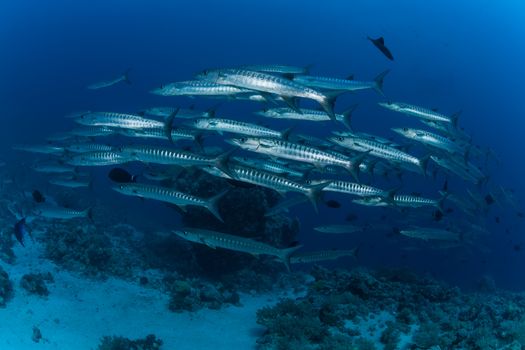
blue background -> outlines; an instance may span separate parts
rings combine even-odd
[[[167,98],[152,95],[147,92],[163,83],[188,79],[204,68],[257,63],[314,64],[312,73],[344,77],[353,73],[357,79],[369,80],[388,67],[391,71],[384,81],[387,98],[440,109],[446,115],[463,109],[460,124],[472,134],[476,143],[494,149],[501,159],[501,164],[491,164],[491,181],[516,189],[519,197],[524,193],[525,164],[523,154],[523,139],[525,132],[523,93],[525,50],[523,43],[525,7],[520,1],[322,1],[25,1],[0,5],[0,141],[5,159],[18,159],[26,156],[9,150],[12,143],[43,142],[46,136],[56,131],[65,131],[74,125],[62,116],[76,110],[104,110],[130,112],[156,105],[188,105],[195,103],[205,109],[216,101]],[[521,242],[523,225],[510,214],[503,224],[513,229],[510,236],[498,225],[491,225],[490,252],[457,255],[445,253],[417,254],[406,259],[400,259],[400,247],[390,244],[380,245],[387,237],[376,236],[363,247],[360,263],[368,265],[409,266],[469,286],[481,275],[490,274],[505,288],[524,288],[525,284],[522,280],[524,257],[511,246]],[[375,102],[382,100],[373,91],[343,96],[336,106],[339,112],[355,101],[360,105],[355,114],[354,127],[359,130],[393,136],[389,128],[411,124],[406,117],[381,109]],[[310,207],[303,205],[293,212],[302,219],[301,241],[316,242],[320,246],[351,246],[355,243],[340,238],[314,237],[309,226],[344,220],[343,212],[323,208],[319,217],[312,218]],[[86,91],[85,85],[117,75],[130,66],[133,85],[97,91]],[[246,103],[224,103],[219,110],[221,115],[251,120],[257,105]],[[395,57],[395,62],[389,62],[367,41],[366,36],[384,36]],[[435,193],[442,184],[418,179],[404,188]],[[356,211],[373,222],[381,212],[347,205],[343,210]],[[309,124],[299,126],[298,132],[317,132]]]

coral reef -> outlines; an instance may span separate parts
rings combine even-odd
[[[13,287],[12,283],[9,278],[8,274],[0,267],[0,307],[5,307],[5,306],[7,302],[13,295]]]
[[[240,305],[240,298],[238,293],[233,290],[228,289],[220,284],[215,285],[195,279],[187,280],[177,278],[174,276],[165,278],[165,282],[170,298],[168,308],[172,311],[176,312],[191,311],[196,311],[202,308],[219,309],[226,305]]]
[[[131,340],[127,338],[118,336],[106,336],[102,338],[97,350],[157,350],[161,349],[163,342],[154,335],[149,335],[143,339]]]
[[[311,273],[315,280],[309,284],[306,296],[297,300],[287,299],[272,307],[259,310],[257,316],[258,323],[266,327],[267,331],[258,341],[259,349],[373,349],[374,344],[383,349],[509,349],[525,347],[525,296],[511,293],[481,293],[477,292],[463,293],[457,289],[427,278],[423,278],[402,270],[388,270],[372,272],[361,269],[349,272],[341,270],[331,271],[316,266]]]
[[[33,294],[41,296],[49,296],[49,291],[47,287],[47,283],[55,282],[53,276],[49,273],[27,274],[21,277],[20,286],[24,289],[30,294]]]

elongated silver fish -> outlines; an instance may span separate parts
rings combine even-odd
[[[67,220],[77,218],[91,218],[92,215],[91,211],[91,207],[84,210],[77,210],[69,208],[66,208],[55,205],[43,203],[35,207],[33,211],[33,215],[39,217],[54,219],[58,219]]]
[[[378,188],[372,186],[351,182],[347,181],[333,180],[322,191],[336,192],[354,195],[356,196],[363,197],[378,196],[383,197],[388,196],[388,192]],[[328,180],[312,180],[311,183],[313,184],[324,183]]]
[[[429,132],[425,130],[410,128],[406,127],[404,128],[392,128],[393,131],[411,140],[425,144],[445,151],[451,153],[463,154],[464,150],[457,144],[448,138],[434,133]]]
[[[110,87],[121,82],[124,82],[131,85],[131,81],[129,79],[129,75],[130,69],[127,69],[123,74],[116,78],[110,80],[98,82],[87,86],[87,89],[94,90]]]
[[[363,228],[355,225],[326,225],[324,226],[318,226],[313,228],[314,230],[322,233],[333,234],[344,234],[357,232],[362,231]]]
[[[64,152],[64,148],[61,146],[51,145],[47,144],[44,144],[40,145],[16,145],[12,146],[12,149],[20,151],[30,152],[30,153],[53,154],[61,154]]]
[[[342,79],[330,77],[299,75],[293,77],[293,81],[297,82],[305,86],[322,89],[342,91],[355,91],[369,89],[373,89],[380,94],[384,96],[383,87],[384,78],[390,72],[387,70],[378,75],[373,81],[362,81],[351,79]]]
[[[256,112],[255,114],[269,118],[280,119],[284,119],[301,120],[319,122],[332,120],[331,119],[326,112],[320,110],[306,109],[302,108],[298,110],[287,107],[279,107]],[[335,114],[336,121],[343,123],[347,128],[351,129],[351,116],[357,105],[353,105],[345,111],[340,114]]]
[[[319,103],[332,120],[336,120],[333,108],[335,98],[282,77],[254,71],[239,69],[218,69],[216,70],[207,70],[197,75],[197,78],[220,84],[231,85],[247,89],[259,91],[280,96],[291,106],[295,107],[295,103],[291,100],[296,97],[311,99]]]
[[[114,190],[125,195],[138,197],[156,200],[174,204],[184,209],[187,205],[204,207],[212,213],[218,220],[223,221],[218,209],[218,201],[225,195],[227,191],[222,192],[208,199],[204,199],[185,193],[174,190],[169,188],[153,185],[134,183],[124,183],[117,186],[113,187]]]
[[[275,157],[313,164],[315,166],[321,168],[331,165],[342,167],[350,172],[353,176],[357,178],[357,168],[351,159],[339,153],[323,151],[316,148],[286,141],[278,139],[243,137],[245,138],[231,139],[226,141],[238,146],[246,150]]]
[[[109,136],[115,134],[115,129],[107,127],[103,126],[105,127],[88,127],[76,128],[69,131],[68,133],[72,135],[73,136],[88,137]]]
[[[103,151],[99,152],[91,152],[81,153],[77,154],[66,160],[66,163],[75,166],[102,166],[120,164],[126,163],[132,160],[129,156],[121,152],[113,151]]]
[[[367,139],[358,138],[350,136],[338,136],[329,138],[330,141],[340,146],[359,152],[364,152],[370,155],[387,160],[391,162],[400,163],[404,163],[414,165],[425,175],[428,158],[420,159],[396,148],[386,145],[383,143]]]
[[[452,231],[441,229],[422,227],[414,227],[409,229],[400,230],[400,234],[412,238],[420,239],[425,241],[432,240],[455,241],[459,241],[461,237],[459,233]]]
[[[289,248],[277,248],[261,242],[251,239],[215,231],[192,228],[184,228],[182,229],[173,231],[175,234],[184,239],[195,243],[204,244],[213,249],[220,248],[241,252],[248,253],[255,256],[262,255],[270,255],[275,257],[282,261],[289,271],[290,256],[301,247],[300,245]]]
[[[65,164],[58,162],[48,162],[44,163],[39,163],[33,166],[32,169],[37,172],[44,173],[71,173],[75,171],[75,168],[66,164]]]
[[[323,188],[329,184],[325,183],[309,186],[272,173],[240,165],[233,164],[229,164],[228,169],[229,167],[230,174],[222,174],[210,168],[203,168],[203,170],[213,175],[231,179],[264,187],[277,191],[283,195],[289,192],[297,192],[303,194],[310,200],[316,211],[317,211],[317,201],[321,196]]]
[[[299,66],[294,66],[273,64],[265,65],[247,65],[239,67],[240,69],[254,71],[270,73],[275,73],[287,75],[304,74],[308,74],[309,68],[310,66],[301,67]]]
[[[404,207],[418,208],[428,206],[432,206],[442,211],[443,209],[443,203],[446,198],[446,195],[439,199],[431,199],[418,196],[408,195],[392,195],[389,197],[379,196],[375,196],[365,197],[353,200],[354,203],[363,205],[368,206],[381,206]]]
[[[102,144],[88,143],[80,143],[78,144],[74,144],[66,145],[65,148],[67,151],[75,153],[97,152],[108,151],[112,151],[113,147],[109,145]]]
[[[387,109],[405,114],[411,116],[431,121],[449,123],[453,125],[457,125],[457,120],[459,116],[459,112],[449,117],[434,110],[405,103],[399,102],[380,102],[379,105]]]
[[[164,96],[229,96],[254,92],[251,90],[240,87],[225,85],[207,81],[195,80],[197,81],[184,81],[167,84],[151,91],[154,94]]]
[[[289,167],[287,164],[283,164],[279,162],[271,161],[265,159],[242,157],[234,157],[233,159],[240,164],[261,170],[266,171],[282,176],[292,177],[300,179],[305,177],[307,175],[307,171],[305,172]]]
[[[151,119],[148,119],[138,115],[120,113],[106,112],[92,112],[87,114],[82,115],[75,119],[77,123],[88,126],[101,126],[117,128],[135,129],[156,128],[166,128],[166,122],[159,121]]]
[[[149,128],[147,129],[117,129],[116,132],[121,135],[128,137],[134,137],[139,138],[169,140],[169,138],[166,134],[165,128]],[[186,140],[197,141],[201,135],[194,131],[182,128],[172,128],[170,132],[172,141],[179,140]]]
[[[292,264],[305,263],[314,263],[333,260],[348,256],[350,257],[357,258],[359,250],[358,247],[350,250],[330,250],[318,251],[299,253],[295,253],[290,257],[290,261]]]
[[[459,160],[453,157],[442,157],[433,155],[429,157],[437,164],[441,167],[458,176],[465,180],[476,184],[480,184],[487,180],[487,176],[480,171],[476,166],[469,162],[465,164],[464,160]]]
[[[282,132],[274,130],[258,125],[250,123],[227,119],[217,118],[200,118],[184,124],[196,129],[210,131],[215,131],[221,134],[224,132],[239,134],[249,136],[282,138],[286,136],[288,132]]]
[[[70,188],[81,188],[90,187],[91,185],[91,179],[87,178],[82,178],[74,176],[70,176],[66,177],[61,177],[49,179],[48,182],[51,184],[58,186]]]

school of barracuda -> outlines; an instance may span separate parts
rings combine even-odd
[[[425,206],[444,215],[446,202],[464,214],[465,221],[461,223],[440,221],[429,227],[422,227],[407,222],[396,223],[400,235],[423,241],[450,241],[467,244],[475,238],[472,227],[480,226],[476,220],[486,212],[490,202],[512,202],[508,190],[488,184],[490,178],[483,169],[494,155],[492,151],[474,144],[471,137],[458,125],[459,113],[447,115],[432,109],[401,102],[380,101],[379,106],[421,121],[421,128],[395,127],[389,138],[354,130],[351,122],[356,105],[346,106],[341,113],[335,112],[335,100],[343,93],[369,89],[375,91],[384,99],[383,83],[389,72],[385,71],[369,81],[309,75],[309,67],[277,65],[254,65],[232,68],[203,70],[195,79],[169,83],[150,92],[162,96],[212,97],[228,101],[245,100],[261,102],[266,105],[254,112],[254,116],[291,121],[288,129],[276,130],[249,120],[231,119],[217,116],[216,107],[203,111],[173,107],[151,107],[132,114],[113,111],[83,111],[69,115],[79,126],[69,131],[48,136],[48,142],[40,145],[14,145],[15,150],[44,154],[47,159],[33,166],[33,170],[49,176],[49,184],[77,189],[91,186],[89,175],[79,172],[83,167],[110,166],[134,162],[157,165],[155,170],[145,168],[142,176],[146,181],[116,184],[113,189],[122,194],[170,203],[180,207],[199,206],[206,208],[220,221],[220,201],[225,192],[220,192],[209,198],[201,198],[156,184],[173,176],[170,172],[173,166],[199,168],[211,175],[273,189],[281,194],[294,193],[266,212],[267,216],[288,212],[291,207],[309,201],[317,212],[318,202],[326,192],[334,192],[349,195],[349,202],[365,206],[391,207],[397,210],[417,210]],[[315,262],[357,255],[357,249],[296,253],[301,246],[278,248],[250,239],[226,233],[190,228],[177,228],[173,233],[191,242],[258,255],[270,255],[282,260],[287,267],[291,263]],[[383,188],[374,187],[374,178],[399,178],[407,172],[434,182],[438,173],[458,177],[471,184],[465,195],[449,192],[447,186],[430,198],[412,194],[409,183]],[[64,220],[91,216],[88,208],[70,209],[43,202],[31,214],[36,217]],[[348,224],[341,225],[324,224],[313,229],[323,234],[354,234],[368,228]],[[316,123],[326,134],[325,138],[294,133],[294,126],[298,123]],[[208,136],[222,135],[223,148],[218,152],[202,145]],[[112,80],[91,85],[88,89],[98,89],[129,81],[127,73]],[[319,105],[319,109],[301,108],[304,99]],[[192,148],[178,146],[179,141],[192,142]],[[113,135],[120,135],[119,145],[109,141]],[[148,143],[153,139],[162,141],[162,145]]]

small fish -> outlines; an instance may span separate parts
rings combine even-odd
[[[45,202],[45,198],[40,191],[36,190],[35,189],[32,193],[33,200],[37,203],[41,203]]]
[[[110,87],[118,83],[124,81],[127,85],[131,84],[131,82],[129,78],[129,73],[131,69],[127,69],[123,74],[118,77],[111,80],[94,83],[88,86],[87,85],[87,89],[94,90]]]
[[[322,233],[337,234],[341,234],[352,233],[362,231],[362,227],[357,226],[353,225],[330,225],[326,226],[322,226],[314,227],[314,230]]]
[[[350,250],[333,250],[319,251],[300,253],[295,254],[291,256],[290,261],[292,264],[303,263],[313,263],[326,261],[335,260],[339,258],[349,256],[355,258],[357,258],[359,251],[358,247]]]
[[[394,61],[394,58],[392,54],[389,49],[385,46],[384,38],[382,37],[376,38],[378,39],[373,39],[369,37],[367,37],[374,45],[377,48],[386,56],[389,60]]]
[[[127,183],[136,182],[136,179],[137,175],[133,175],[129,173],[129,172],[122,168],[114,168],[109,171],[108,176],[113,182],[122,183]]]
[[[435,221],[441,221],[444,215],[442,211],[441,210],[437,210],[433,213],[433,217]]]
[[[84,210],[76,210],[68,208],[62,207],[55,205],[41,204],[35,208],[34,212],[35,216],[46,218],[67,220],[77,218],[87,218],[92,219],[92,212],[90,207]]]
[[[26,225],[26,218],[22,218],[15,224],[14,229],[14,233],[16,238],[20,244],[24,247],[25,247],[24,242],[24,238],[28,233]]]
[[[341,205],[338,201],[332,200],[327,200],[329,201],[325,201],[325,205],[330,208],[340,208],[341,206]]]
[[[485,197],[485,201],[487,205],[493,205],[491,204],[495,203],[495,201],[493,197],[489,194],[488,193]]]

